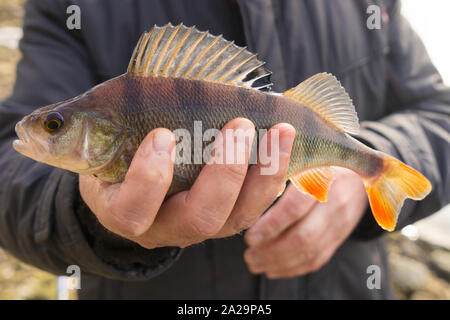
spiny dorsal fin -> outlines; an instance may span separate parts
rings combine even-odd
[[[209,81],[249,88],[262,89],[269,89],[272,85],[268,79],[271,73],[264,66],[264,62],[258,60],[254,54],[241,47],[237,46],[232,42],[226,40],[219,36],[214,36],[206,32],[200,32],[194,27],[188,28],[182,24],[175,26],[169,23],[163,27],[154,26],[149,32],[142,35],[134,51],[127,70],[129,74],[143,77],[152,76],[175,77]]]
[[[333,172],[331,168],[327,167],[317,167],[295,173],[289,178],[291,181],[299,191],[309,194],[314,197],[321,202],[327,202],[327,194],[333,180]]]
[[[359,128],[358,118],[354,107],[352,101],[338,80],[333,75],[326,73],[319,73],[309,78],[301,83],[296,87],[289,90],[283,93],[284,96],[312,109],[317,113],[344,131],[351,134],[358,134]]]

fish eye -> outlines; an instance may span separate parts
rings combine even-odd
[[[64,120],[62,116],[59,113],[55,112],[54,112],[47,115],[44,121],[44,127],[47,132],[54,132],[59,129],[63,126]]]

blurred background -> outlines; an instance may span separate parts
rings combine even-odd
[[[397,298],[402,299],[450,299],[450,206],[447,207],[430,217],[388,236],[392,278]],[[447,16],[450,12],[450,0],[404,0],[402,10],[424,42],[433,61],[440,71],[446,83],[450,86],[450,42],[446,38],[450,28],[450,20]],[[0,248],[0,299],[57,299],[57,277],[20,262]],[[15,71],[16,65],[20,58],[20,53],[17,47],[22,34],[21,24],[24,12],[23,7],[25,0],[0,0],[0,102],[11,93],[15,77]],[[72,293],[69,298],[75,298]]]

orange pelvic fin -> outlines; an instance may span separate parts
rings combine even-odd
[[[327,167],[318,167],[298,172],[293,175],[289,178],[291,182],[295,185],[298,190],[302,192],[310,195],[314,197],[321,202],[326,202],[328,190],[333,180],[333,172],[331,168]]]
[[[394,231],[397,221],[399,212],[406,198],[410,198],[414,200],[422,200],[432,189],[431,183],[420,173],[396,159],[383,153],[384,159],[384,167],[381,173],[377,177],[371,178],[363,179],[368,196],[370,205],[375,219],[382,228],[388,231]]]

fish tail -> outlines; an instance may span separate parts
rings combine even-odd
[[[383,153],[381,153],[383,160],[383,168],[375,177],[363,178],[373,215],[378,224],[384,229],[388,231],[393,231],[396,225],[399,212],[406,198],[410,198],[414,200],[421,200],[428,195],[432,188],[431,183],[422,174],[394,158]]]
[[[362,176],[368,196],[373,215],[380,226],[389,231],[394,230],[400,210],[406,198],[421,200],[430,192],[432,187],[430,183],[423,175],[396,159],[378,151],[373,167],[367,163],[358,165],[366,167],[370,166],[374,173]],[[348,134],[358,134],[359,130],[358,120],[354,106],[349,96],[336,77],[326,73],[320,73],[310,77],[296,87],[284,92],[283,96],[299,103],[309,108],[335,128]],[[327,198],[327,192],[333,180],[332,172],[326,167],[318,167],[296,172],[289,178],[299,191],[312,195],[319,201],[325,202]],[[363,153],[371,153],[366,151]],[[354,170],[357,172],[362,170]]]

